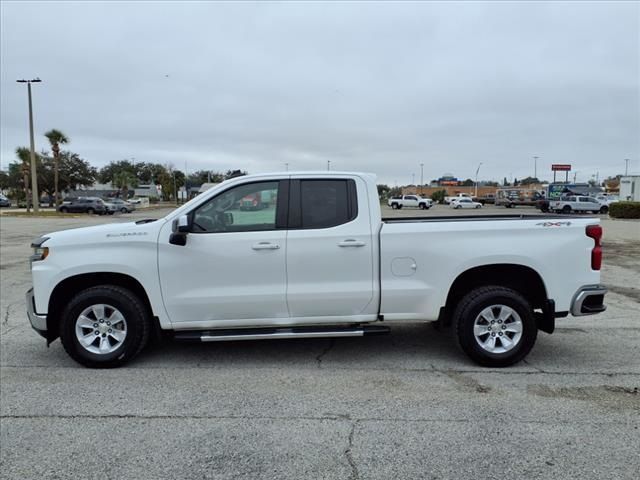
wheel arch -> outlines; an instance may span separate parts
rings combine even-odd
[[[59,326],[62,313],[66,305],[71,299],[77,293],[88,288],[100,285],[116,285],[127,289],[139,297],[146,307],[151,316],[154,317],[153,310],[149,297],[146,291],[140,282],[132,276],[126,274],[113,272],[95,272],[75,275],[64,279],[57,284],[53,290],[49,298],[47,318],[47,341],[50,343],[59,337]]]
[[[495,285],[513,289],[526,298],[531,304],[534,309],[543,309],[547,308],[548,297],[545,285],[539,273],[531,267],[519,264],[501,263],[473,267],[459,274],[450,287],[446,300],[445,306],[441,309],[440,320],[445,326],[450,324],[453,311],[461,299],[470,291],[481,286]]]

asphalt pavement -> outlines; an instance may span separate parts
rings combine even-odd
[[[31,330],[25,315],[24,294],[30,285],[27,257],[30,239],[48,231],[162,215],[162,210],[109,217],[48,218],[34,219],[0,217],[0,477],[8,479],[281,479],[479,479],[530,478],[553,479],[636,479],[640,470],[640,343],[640,222],[605,220],[605,262],[602,281],[610,286],[607,312],[600,316],[560,319],[553,335],[542,334],[526,361],[507,369],[488,369],[475,366],[457,349],[448,334],[418,323],[394,326],[389,336],[336,339],[310,339],[210,344],[165,343],[152,346],[126,367],[113,370],[91,370],[79,366],[67,356],[58,340],[47,349],[44,340]],[[439,215],[453,212],[445,206],[427,212],[385,211],[384,215]]]

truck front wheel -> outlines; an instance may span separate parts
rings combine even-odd
[[[60,332],[61,341],[68,354],[79,363],[85,366],[95,368],[108,368],[120,366],[135,357],[147,343],[151,327],[150,315],[145,305],[137,296],[127,289],[113,285],[102,285],[83,290],[70,300],[61,317]]]
[[[529,352],[535,343],[537,335],[537,328],[530,304],[522,295],[512,289],[496,286],[487,286],[474,289],[459,302],[453,316],[457,342],[463,351],[478,364],[489,367],[506,367],[522,360]]]

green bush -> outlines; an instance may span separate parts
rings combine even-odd
[[[635,202],[625,201],[623,202],[616,202],[609,205],[609,215],[613,218],[619,218],[640,219],[640,202]]]
[[[431,198],[434,202],[435,203],[444,203],[444,199],[447,194],[447,190],[441,189],[443,190],[438,190],[434,192],[431,196]]]

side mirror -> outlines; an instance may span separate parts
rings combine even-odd
[[[191,224],[190,219],[188,215],[182,215],[177,219],[173,221],[172,228],[173,233],[170,235],[169,242],[174,245],[185,246],[187,241],[187,235],[191,229]]]
[[[186,233],[190,232],[191,228],[191,224],[190,219],[188,215],[181,215],[178,219],[178,232],[185,233]]]

